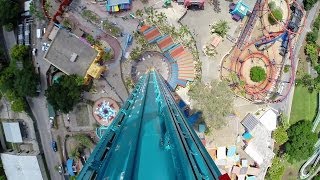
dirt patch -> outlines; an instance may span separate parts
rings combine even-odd
[[[76,119],[77,126],[89,126],[90,124],[90,120],[88,116],[89,116],[88,107],[88,105],[86,104],[79,104],[75,107],[75,111]]]

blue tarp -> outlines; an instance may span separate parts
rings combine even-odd
[[[188,118],[188,122],[192,125],[196,122],[198,121],[201,116],[201,112],[197,112],[195,113]]]
[[[228,148],[227,157],[231,157],[235,155],[236,153],[236,146],[231,146]]]
[[[66,168],[69,175],[71,176],[75,176],[75,174],[74,174],[72,166],[73,166],[73,159],[68,159],[67,162],[67,168]]]
[[[180,100],[178,104],[179,108],[181,109],[185,108],[186,104],[183,100]]]

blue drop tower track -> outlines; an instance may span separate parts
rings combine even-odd
[[[81,171],[77,178],[82,180],[93,179],[112,179],[166,180],[177,179],[181,180],[202,179],[229,179],[228,176],[222,175],[200,140],[175,102],[174,97],[164,79],[155,71],[151,70],[140,78],[135,88],[104,135],[99,142]]]

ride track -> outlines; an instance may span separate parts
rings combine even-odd
[[[306,19],[304,17],[305,13],[301,6],[294,0],[290,2],[286,0],[287,10],[287,18],[285,22],[277,20],[272,13],[268,5],[268,0],[258,0],[256,3],[250,18],[244,30],[239,38],[234,50],[230,58],[231,62],[229,68],[224,67],[222,63],[221,68],[223,68],[230,72],[235,72],[239,79],[243,81],[245,85],[241,87],[236,87],[240,90],[243,89],[246,94],[246,98],[253,101],[280,102],[284,100],[288,95],[295,80],[295,63],[294,59],[292,43],[292,39],[303,31],[303,27]],[[291,66],[291,76],[286,89],[284,93],[279,95],[277,99],[272,100],[266,98],[267,94],[269,93],[273,86],[277,84],[281,78],[280,75],[281,69],[277,71],[276,65],[274,61],[275,60],[271,61],[269,57],[259,50],[252,52],[252,47],[256,44],[264,45],[265,44],[274,43],[278,40],[280,36],[282,36],[287,32],[288,39],[288,45],[287,50],[289,47],[289,58]],[[248,83],[244,75],[244,64],[250,59],[252,60],[257,58],[263,61],[265,65],[267,73],[267,78],[263,82],[259,83],[252,84]],[[291,13],[290,6],[294,3],[298,9],[303,13],[303,20],[299,23],[303,25],[301,25],[296,33],[287,28],[291,18]],[[277,25],[280,25],[281,30],[276,32],[272,32],[268,30],[265,23],[263,19],[266,14],[270,14],[276,21]],[[260,16],[262,27],[262,36],[252,41],[247,42],[248,37],[251,36],[252,32],[257,21],[258,16]],[[272,51],[274,54],[276,51],[272,45],[273,50]],[[250,55],[246,55],[246,54],[248,49]],[[251,98],[247,98],[248,94]],[[264,10],[267,13],[263,13]],[[239,58],[243,56],[245,58]],[[233,79],[233,83],[236,83]],[[222,74],[222,69],[220,71]],[[294,36],[291,38],[289,37]],[[276,90],[277,93],[277,87]]]

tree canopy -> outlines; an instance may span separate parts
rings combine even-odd
[[[251,68],[250,71],[250,79],[254,82],[260,82],[265,80],[266,78],[266,73],[264,69],[262,67],[258,66],[255,66]]]
[[[80,79],[77,75],[73,75],[67,76],[68,75],[64,75],[59,78],[59,82],[53,84],[47,89],[45,94],[46,94],[48,102],[53,106],[55,110],[60,110],[64,113],[68,113],[69,111],[73,110],[74,105],[76,105],[81,99],[81,95],[83,88],[81,81],[78,80]]]
[[[305,47],[305,50],[306,56],[307,54],[312,64],[313,67],[314,65],[314,67],[318,65],[318,45],[315,43],[307,43]]]
[[[220,20],[220,21],[214,24],[210,25],[211,29],[211,32],[212,34],[215,33],[222,37],[224,37],[227,33],[230,28],[227,21]]]
[[[277,157],[277,156],[273,158],[271,167],[269,168],[267,172],[266,179],[275,180],[281,180],[282,178],[282,176],[284,172],[285,168],[283,160],[279,157]]]
[[[303,2],[305,10],[307,10],[307,11],[311,9],[317,1],[318,0],[303,0]]]
[[[278,127],[273,133],[273,138],[278,145],[281,145],[285,143],[285,141],[286,143],[288,139],[288,135],[286,131],[286,128],[282,126]]]
[[[318,139],[317,134],[311,131],[312,127],[312,122],[303,120],[301,120],[292,125],[287,131],[289,140],[286,142],[285,147],[285,152],[289,155],[289,159],[292,163],[293,160],[299,161],[304,160],[311,156],[314,151],[314,145],[317,141]]]
[[[23,111],[26,106],[26,102],[24,100],[25,97],[28,96],[32,97],[36,95],[36,90],[37,84],[39,80],[39,76],[35,72],[31,59],[29,55],[29,50],[27,46],[19,45],[15,45],[11,50],[11,60],[9,66],[5,67],[0,73],[0,89],[2,92],[8,99],[11,103],[12,110],[18,112]]]
[[[14,24],[17,19],[19,15],[19,8],[18,4],[12,1],[4,0],[0,0],[0,25],[7,25],[11,23]]]
[[[226,124],[225,117],[233,112],[233,94],[229,88],[227,82],[212,81],[210,84],[206,85],[199,82],[195,82],[190,88],[188,94],[195,103],[195,108],[202,111],[202,115],[207,126],[214,128],[219,128]]]

